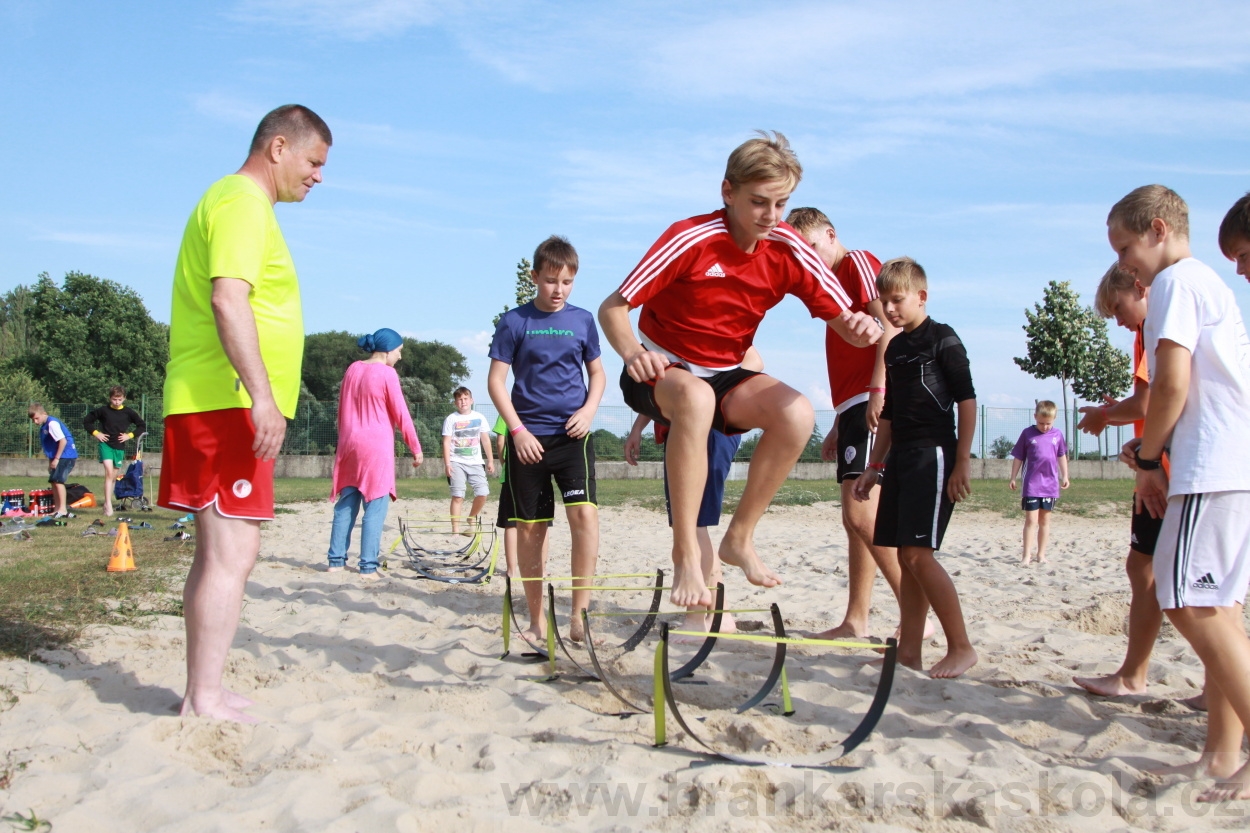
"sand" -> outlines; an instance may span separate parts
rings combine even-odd
[[[1110,673],[1123,656],[1128,593],[1123,571],[1128,518],[1060,518],[1054,525],[1050,565],[1017,567],[1019,522],[987,514],[956,512],[941,556],[960,592],[981,663],[963,678],[943,682],[900,668],[886,712],[873,736],[833,768],[744,767],[717,761],[669,720],[667,748],[652,748],[652,715],[617,716],[622,705],[562,658],[558,681],[537,681],[545,668],[514,653],[501,662],[501,581],[467,587],[420,580],[393,555],[385,581],[365,587],[354,573],[324,573],[330,505],[304,505],[268,525],[227,672],[227,685],[256,699],[257,727],[179,718],[174,712],[184,683],[182,620],[158,617],[147,629],[95,628],[70,649],[0,664],[0,683],[14,697],[0,717],[3,814],[35,812],[60,831],[517,831],[562,828],[585,830],[941,830],[1062,831],[1244,829],[1250,801],[1218,808],[1193,802],[1203,784],[1148,777],[1146,766],[1195,759],[1206,719],[1176,702],[1201,687],[1202,667],[1181,638],[1166,625],[1155,653],[1148,695],[1111,700],[1093,698],[1071,684],[1072,674]],[[722,642],[691,685],[676,686],[688,720],[705,739],[727,748],[784,758],[834,749],[863,713],[879,678],[870,652],[793,649],[786,664],[796,713],[788,719],[761,708],[739,715],[727,710],[758,688],[771,661],[772,647]],[[771,510],[759,528],[760,549],[787,583],[773,591],[750,588],[730,570],[728,605],[760,609],[776,601],[790,630],[823,628],[839,622],[846,599],[845,540],[834,503]],[[665,565],[667,534],[662,513],[630,507],[603,510],[601,572],[633,572]],[[623,658],[615,648],[630,624],[604,616],[605,661],[627,692],[647,704],[656,634]],[[898,611],[885,583],[878,579],[871,627],[882,636],[892,633]],[[393,541],[396,517],[444,512],[442,502],[402,501],[391,509],[385,542]],[[562,519],[553,531],[551,573],[568,574],[568,530]],[[633,609],[647,595],[603,593],[598,610]],[[763,627],[769,614],[742,614],[745,627]],[[930,663],[942,655],[941,631],[926,649]],[[692,651],[675,647],[675,662]]]

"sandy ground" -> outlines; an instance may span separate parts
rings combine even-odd
[[[228,685],[254,698],[261,725],[243,726],[175,716],[183,681],[182,620],[162,617],[148,629],[97,628],[71,650],[0,664],[0,682],[17,698],[0,716],[3,815],[33,810],[60,831],[178,831],[657,830],[923,830],[1080,831],[1245,829],[1250,801],[1218,808],[1194,803],[1200,785],[1149,778],[1142,770],[1155,762],[1178,763],[1197,757],[1206,719],[1175,702],[1201,687],[1201,665],[1167,625],[1155,653],[1149,694],[1112,701],[1090,697],[1070,683],[1071,675],[1114,671],[1123,655],[1128,593],[1123,571],[1128,519],[1063,519],[1054,527],[1050,565],[1018,567],[1018,523],[989,514],[955,513],[942,557],[958,588],[981,663],[962,679],[943,682],[900,668],[887,711],[873,736],[833,768],[744,767],[716,761],[668,720],[669,746],[652,748],[652,715],[617,716],[622,705],[562,658],[558,681],[540,682],[543,667],[514,653],[500,661],[502,580],[478,587],[421,581],[394,555],[385,581],[365,587],[354,573],[324,573],[331,507],[319,503],[279,517],[266,531],[227,673]],[[796,712],[789,719],[759,708],[738,716],[730,708],[758,688],[771,660],[771,646],[722,642],[692,684],[676,687],[697,732],[716,745],[783,758],[834,748],[865,711],[879,676],[868,652],[793,649],[786,664]],[[730,570],[728,605],[760,609],[776,601],[791,631],[837,624],[846,601],[845,540],[834,504],[772,510],[760,526],[759,547],[787,583],[777,590],[755,590]],[[601,572],[633,572],[665,565],[668,538],[662,513],[635,508],[603,510]],[[632,626],[626,618],[603,617],[604,657],[627,693],[648,704],[655,634],[629,655],[615,648]],[[892,633],[898,609],[878,578],[872,626],[882,636]],[[442,503],[411,501],[392,506],[385,542],[396,539],[395,519],[446,511]],[[568,530],[562,519],[554,530],[551,573],[568,574]],[[602,593],[596,599],[600,611],[637,609],[648,594]],[[766,622],[768,614],[742,614],[746,627]],[[940,631],[925,659],[942,656]]]

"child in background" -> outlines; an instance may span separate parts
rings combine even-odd
[[[483,415],[473,409],[474,403],[471,391],[465,387],[459,387],[452,393],[457,411],[445,419],[442,427],[443,447],[443,461],[451,492],[450,509],[452,534],[458,534],[463,502],[468,487],[473,488],[474,498],[468,517],[479,519],[489,492],[487,474],[494,474],[494,463],[487,420]]]
[[[934,555],[941,544],[954,504],[970,494],[971,445],[977,419],[975,396],[965,347],[951,327],[934,322],[925,311],[928,294],[926,273],[913,259],[903,257],[884,263],[876,280],[886,315],[894,326],[903,329],[890,342],[885,355],[887,374],[885,401],[868,467],[855,482],[853,497],[864,502],[884,474],[873,540],[874,546],[897,547],[901,566],[901,621],[897,662],[922,671],[923,634],[930,605],[934,610],[947,638],[947,655],[928,672],[935,678],[957,678],[979,660],[968,638],[959,597],[951,579]]]
[[[125,405],[126,392],[119,384],[110,388],[108,405],[98,407],[87,414],[84,420],[85,429],[99,441],[98,454],[104,469],[104,495],[103,514],[110,517],[113,513],[112,502],[115,484],[125,460],[125,442],[146,431],[145,422],[137,412]]]
[[[61,420],[48,414],[44,407],[39,403],[33,403],[28,410],[28,416],[40,429],[40,437],[42,448],[49,461],[49,478],[54,494],[56,518],[72,517],[67,508],[66,479],[76,463],[77,455],[75,444],[71,433]]]
[[[1024,467],[1021,507],[1025,514],[1022,565],[1027,566],[1033,557],[1033,547],[1036,543],[1036,557],[1039,564],[1048,562],[1045,553],[1049,535],[1050,515],[1062,489],[1069,488],[1067,448],[1062,432],[1053,430],[1057,409],[1053,401],[1043,400],[1036,403],[1034,427],[1025,428],[1012,451],[1013,460],[1009,488],[1015,492],[1020,469]]]

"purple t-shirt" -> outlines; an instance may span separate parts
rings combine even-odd
[[[1021,496],[1039,498],[1058,498],[1060,494],[1058,471],[1059,456],[1066,456],[1068,452],[1062,431],[1052,427],[1050,431],[1044,433],[1031,425],[1022,432],[1012,452],[1012,457],[1025,462]]]

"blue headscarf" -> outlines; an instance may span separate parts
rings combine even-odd
[[[382,328],[370,335],[361,336],[357,343],[361,350],[369,353],[378,352],[389,352],[403,345],[403,338],[394,330],[387,328]]]

